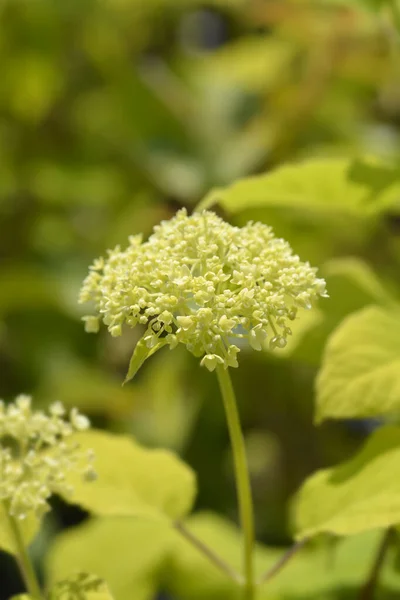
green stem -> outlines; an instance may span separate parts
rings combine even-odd
[[[217,375],[224,405],[231,442],[234,462],[235,475],[241,525],[244,537],[244,575],[245,579],[244,590],[244,600],[254,600],[254,579],[253,558],[254,542],[255,540],[253,506],[249,473],[247,463],[244,440],[241,428],[239,415],[234,392],[230,376],[228,370],[221,365],[216,368]]]
[[[7,515],[10,527],[16,546],[17,552],[16,559],[30,597],[33,600],[43,600],[43,596],[29,555],[25,546],[23,537],[18,520],[9,514],[9,508],[5,502],[3,502],[5,514]]]

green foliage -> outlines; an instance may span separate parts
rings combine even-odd
[[[49,551],[46,562],[46,569],[49,582],[53,583],[63,579],[75,571],[95,572],[107,582],[113,595],[120,600],[152,600],[159,586],[161,576],[171,544],[172,530],[159,521],[122,517],[93,519],[60,535]]]
[[[80,436],[84,447],[96,450],[98,482],[88,484],[73,476],[75,495],[63,498],[102,516],[58,535],[49,554],[46,588],[83,570],[105,579],[116,600],[151,600],[164,589],[176,600],[228,600],[239,593],[230,580],[174,531],[170,522],[178,519],[241,572],[241,538],[235,526],[214,514],[187,517],[193,504],[196,487],[193,472],[199,473],[198,506],[232,516],[236,511],[228,438],[215,382],[185,354],[165,351],[146,361],[151,352],[128,331],[119,339],[83,335],[76,299],[81,280],[94,256],[142,231],[145,239],[154,226],[184,205],[190,213],[206,193],[202,206],[212,206],[236,226],[255,219],[272,226],[276,235],[288,240],[299,257],[319,266],[318,275],[326,279],[330,299],[296,319],[287,347],[279,354],[242,352],[242,363],[235,381],[245,435],[252,453],[252,478],[258,536],[268,543],[288,544],[286,505],[307,474],[327,464],[331,467],[312,475],[295,499],[294,518],[297,536],[329,532],[344,536],[330,555],[327,537],[312,541],[275,578],[260,588],[257,600],[342,600],[359,597],[378,551],[382,530],[356,532],[399,524],[397,470],[400,435],[396,427],[382,426],[356,455],[371,423],[348,424],[347,419],[397,418],[399,406],[399,203],[400,191],[398,2],[386,0],[303,2],[288,0],[264,3],[251,0],[85,0],[57,1],[5,0],[0,5],[0,266],[0,369],[5,400],[24,390],[34,392],[39,409],[57,399],[88,412],[96,425],[115,434],[93,432]],[[389,550],[376,594],[378,600],[398,598],[400,587]],[[284,550],[258,544],[256,555],[258,577],[274,564]],[[44,519],[43,541],[76,514],[56,501],[53,526]],[[15,555],[16,547],[0,508],[0,548]],[[33,541],[39,524],[24,520],[27,545]],[[138,444],[179,449],[183,462],[169,452],[146,449]],[[251,443],[264,438],[272,441],[274,450],[266,460],[264,446]],[[36,564],[41,566],[42,544],[30,548]],[[136,377],[128,387],[119,386],[132,356],[127,380]],[[316,422],[337,419],[318,428],[311,426],[314,405]]]
[[[93,430],[77,435],[81,449],[94,451],[97,480],[90,483],[83,481],[78,472],[68,476],[68,481],[73,487],[73,496],[66,496],[67,500],[78,504],[87,510],[99,515],[120,516],[139,516],[157,519],[178,519],[186,515],[192,507],[196,490],[196,483],[193,471],[168,450],[150,450],[143,447],[127,436],[117,436],[110,433]]]
[[[400,458],[400,427],[387,426],[379,429],[370,437],[361,452],[350,460],[338,466],[317,472],[307,480],[295,499],[293,514],[296,536],[302,538],[325,532],[341,535],[349,535],[381,527],[387,527],[400,523],[400,484],[397,475]]]
[[[261,584],[256,595],[258,600],[278,599],[283,600],[336,598],[336,590],[353,591],[353,596],[364,580],[370,566],[371,559],[380,543],[382,531],[373,531],[338,542],[332,547],[321,541],[303,549],[284,569],[268,582]],[[166,575],[167,579],[166,586],[174,598],[185,600],[227,600],[240,597],[240,592],[232,581],[207,560],[195,549],[188,546],[185,541],[177,538],[175,543],[173,557]],[[200,539],[211,547],[232,566],[240,569],[242,548],[240,532],[233,524],[210,513],[194,515],[188,520],[187,525]],[[262,577],[279,559],[284,553],[283,549],[265,547],[260,544],[256,548],[255,559],[258,578]],[[385,593],[400,590],[400,578],[393,568],[393,554],[383,571],[380,591],[385,598]]]
[[[330,338],[325,351],[322,365],[317,381],[317,397],[316,418],[318,422],[326,418],[349,418],[394,415],[398,414],[400,407],[400,310],[395,305],[392,311],[373,306],[351,315],[341,323]]]
[[[227,211],[233,213],[257,207],[277,207],[288,210],[300,210],[313,213],[314,218],[331,218],[340,213],[350,217],[366,218],[379,214],[383,207],[388,208],[396,202],[399,191],[399,184],[392,176],[382,187],[379,167],[376,174],[371,166],[370,178],[356,176],[361,163],[350,159],[315,159],[281,167],[267,174],[240,180],[225,190],[218,190],[213,199],[218,201]]]
[[[214,565],[195,548],[188,545],[187,541],[182,538],[176,538],[169,570],[166,572],[167,580],[166,587],[176,599],[199,600],[208,598],[216,600],[240,599],[241,592],[236,583]],[[186,525],[190,531],[215,552],[224,559],[226,563],[240,573],[242,560],[242,538],[239,530],[231,523],[214,514],[205,513],[196,515],[187,520]],[[280,552],[260,547],[256,554],[258,576],[276,561]]]

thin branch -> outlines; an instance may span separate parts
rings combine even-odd
[[[232,567],[227,563],[203,542],[198,538],[180,522],[175,522],[174,525],[175,529],[189,542],[205,556],[221,571],[231,579],[240,584],[243,584],[243,577]]]
[[[385,559],[387,551],[390,546],[392,539],[393,529],[390,528],[385,531],[380,544],[379,543],[378,551],[369,574],[366,582],[363,587],[359,596],[359,600],[373,600],[378,582],[381,569]]]
[[[284,553],[282,557],[269,569],[264,573],[258,581],[257,584],[260,585],[267,582],[280,572],[282,569],[300,549],[304,547],[308,540],[308,538],[304,538],[304,539],[296,543]]]

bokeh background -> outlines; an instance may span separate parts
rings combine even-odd
[[[96,336],[84,334],[77,294],[90,262],[107,248],[125,244],[129,234],[150,233],[153,226],[185,205],[190,211],[210,189],[227,185],[239,178],[271,170],[288,161],[313,157],[374,155],[397,165],[400,153],[400,43],[388,2],[279,0],[0,0],[0,395],[8,401],[21,392],[32,394],[38,407],[58,399],[89,414],[95,425],[119,432],[130,432],[147,445],[173,448],[197,471],[199,480],[198,508],[212,509],[236,520],[236,505],[229,442],[215,377],[198,366],[198,361],[182,350],[160,352],[147,363],[134,381],[121,388],[129,358],[140,331],[113,340],[105,330]],[[319,467],[335,464],[358,448],[374,423],[330,423],[316,428],[313,424],[313,387],[327,336],[345,315],[375,300],[366,282],[376,274],[398,295],[400,219],[394,208],[372,225],[331,212],[273,206],[226,216],[236,225],[255,218],[272,225],[278,235],[286,237],[302,258],[320,267],[331,296],[301,327],[287,351],[242,354],[240,369],[233,374],[244,425],[253,482],[258,538],[282,547],[291,541],[288,514],[289,499],[307,475]],[[38,563],[48,539],[57,531],[82,519],[80,511],[58,504],[52,521],[35,547]],[[0,554],[1,599],[23,589],[10,558]]]

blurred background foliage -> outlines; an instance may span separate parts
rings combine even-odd
[[[313,157],[376,156],[390,166],[381,170],[382,186],[397,176],[400,153],[400,40],[393,23],[389,2],[289,0],[0,0],[0,360],[2,397],[10,399],[19,392],[32,393],[38,406],[57,399],[86,411],[97,426],[133,434],[146,445],[174,448],[198,472],[199,481],[198,507],[236,519],[236,505],[228,437],[215,379],[184,351],[158,353],[128,386],[120,387],[139,332],[134,331],[114,340],[104,330],[96,337],[84,333],[76,294],[91,262],[107,248],[126,243],[128,235],[143,232],[146,236],[160,219],[169,217],[181,206],[194,207],[210,189],[224,186],[243,176],[265,172],[288,161]],[[344,316],[367,304],[385,302],[380,280],[395,297],[400,293],[398,277],[400,256],[400,205],[393,204],[372,222],[336,209],[339,199],[329,195],[330,182],[326,182],[326,210],[277,203],[261,207],[249,206],[226,216],[237,225],[254,218],[272,224],[277,234],[286,237],[302,258],[319,266],[331,296],[313,315],[302,320],[289,348],[280,354],[243,353],[239,371],[233,373],[245,430],[254,489],[258,538],[276,546],[289,543],[288,500],[306,476],[317,468],[337,463],[359,447],[372,425],[368,422],[338,423],[313,427],[313,384],[327,337]],[[43,543],[54,531],[81,519],[81,514],[58,504],[57,515],[35,547],[40,558]],[[0,565],[3,598],[20,589],[5,555]]]

